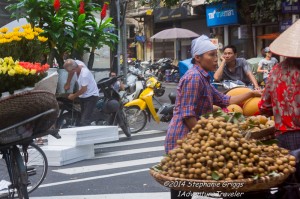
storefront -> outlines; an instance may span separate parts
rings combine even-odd
[[[205,18],[204,9],[202,15],[196,15],[191,12],[192,7],[185,5],[175,8],[159,8],[155,9],[153,13],[154,19],[154,28],[153,35],[163,30],[176,27],[178,28],[182,28],[190,30],[200,35],[203,34],[209,34],[209,28],[207,28]],[[157,59],[165,57],[171,58],[173,59],[178,56],[178,60],[183,60],[191,57],[190,52],[190,47],[192,39],[180,39],[177,43],[178,46],[175,46],[177,42],[171,41],[167,41],[169,40],[158,42],[152,42],[153,52],[152,57],[157,60]],[[175,48],[179,50],[178,52],[175,52]]]
[[[253,31],[251,26],[245,25],[240,25],[240,18],[238,14],[238,10],[236,0],[232,0],[225,2],[227,3],[222,2],[215,4],[211,4],[206,6],[206,16],[207,26],[211,28],[211,32],[212,32],[211,36],[217,39],[219,43],[219,48],[221,49],[227,45],[234,45],[237,49],[238,57],[243,57],[247,59],[253,57],[255,53],[254,47],[255,45],[253,39]]]

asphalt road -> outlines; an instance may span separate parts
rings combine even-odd
[[[42,185],[34,192],[31,195],[32,198],[57,198],[61,199],[68,198],[80,198],[131,199],[140,198],[144,199],[157,198],[169,198],[169,190],[158,183],[149,175],[149,168],[158,163],[164,155],[164,149],[163,145],[168,123],[163,123],[157,124],[153,119],[146,126],[143,131],[134,135],[128,140],[121,132],[119,141],[108,143],[95,145],[95,158],[86,160],[63,166],[57,167],[49,167],[48,173],[46,178]],[[169,103],[168,94],[176,91],[176,84],[164,84],[166,91],[164,95],[157,100],[161,103]]]

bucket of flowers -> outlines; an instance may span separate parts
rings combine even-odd
[[[29,88],[33,88],[35,84],[47,76],[47,71],[49,68],[49,64],[43,64],[40,62],[42,57],[47,51],[47,46],[45,43],[47,40],[47,38],[42,36],[43,30],[39,28],[33,27],[33,29],[29,23],[21,27],[15,27],[10,33],[6,27],[0,29],[0,97],[2,97],[26,90]]]
[[[16,61],[11,57],[0,58],[0,98],[2,95],[4,96],[18,92],[26,90],[31,87],[34,87],[35,84],[47,76],[47,72],[45,72],[49,69],[49,65],[47,64],[42,65],[41,63],[24,62]]]

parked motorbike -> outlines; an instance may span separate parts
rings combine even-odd
[[[123,105],[123,103],[121,97],[118,92],[113,89],[112,86],[121,76],[117,76],[119,77],[105,78],[97,82],[97,86],[101,90],[103,94],[97,103],[97,110],[93,113],[93,117],[96,124],[98,125],[104,122],[106,122],[110,125],[119,125],[127,137],[131,137],[131,132],[125,112]]]
[[[146,76],[153,76],[157,77],[159,81],[178,82],[179,82],[180,77],[178,67],[174,65],[173,64],[173,60],[169,58],[161,58],[156,62],[149,66],[145,69],[144,74]]]
[[[215,82],[211,83],[218,90],[223,93],[224,93],[229,90],[237,87],[247,87],[253,89],[253,86],[251,85],[245,86],[247,85],[243,82],[239,80],[234,81],[232,80],[225,80],[221,82]]]
[[[92,120],[91,124],[98,125],[119,125],[122,130],[127,137],[131,137],[131,132],[128,123],[123,107],[123,104],[120,96],[111,86],[116,82],[119,77],[113,77],[111,78],[105,78],[96,83],[98,87],[101,91],[101,95],[94,110],[92,114]],[[61,97],[57,99],[60,109],[60,113],[56,123],[56,128],[68,128],[80,125],[81,112],[79,104],[66,98]]]
[[[143,76],[141,74],[143,73],[137,68],[129,67],[129,72],[127,76],[127,83],[125,86],[125,91],[120,91],[119,94],[124,97],[122,97],[123,104],[125,104],[132,100],[137,99],[140,94],[145,87],[145,80]]]
[[[164,94],[165,90],[157,79],[152,77],[147,80],[145,89],[139,96],[139,98],[125,104],[126,109],[125,110],[132,133],[136,133],[142,130],[145,126],[147,122],[147,119],[152,117],[157,123],[162,122],[169,122],[173,115],[173,109],[175,105],[175,99],[176,97],[174,93],[170,93],[169,97],[171,101],[171,104],[163,104],[159,103],[155,96],[161,96]],[[158,107],[155,107],[154,103],[156,103]]]

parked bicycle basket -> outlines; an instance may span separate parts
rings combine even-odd
[[[56,111],[40,117],[28,124],[26,124],[15,129],[11,129],[0,134],[0,144],[5,144],[23,139],[32,135],[40,133],[45,131],[49,129],[55,122],[57,118],[58,112],[58,106],[55,95],[49,92],[45,91],[30,91],[16,94],[6,97],[0,99],[0,131],[11,126],[42,113],[51,109],[55,109]]]

